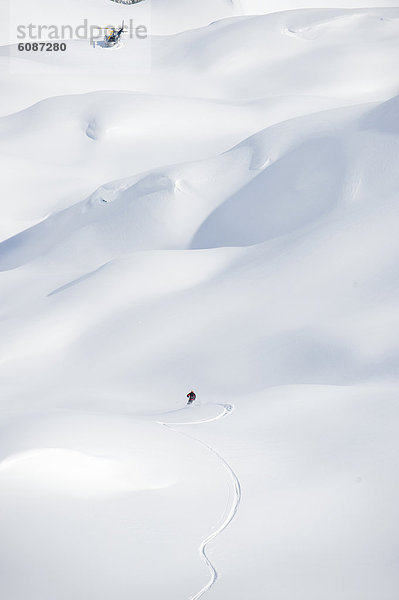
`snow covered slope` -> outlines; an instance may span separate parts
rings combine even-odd
[[[128,385],[129,395],[142,377],[142,364],[131,365],[132,357],[145,354],[146,343],[158,344],[157,323],[165,320],[159,356],[162,378],[148,382],[144,403],[148,394],[164,401],[165,377],[173,382],[171,397],[177,395],[180,384],[178,372],[187,361],[187,349],[178,340],[190,338],[197,360],[190,363],[194,379],[198,362],[203,379],[211,382],[212,388],[232,394],[238,385],[250,393],[266,385],[308,380],[338,384],[357,381],[361,374],[379,370],[377,362],[364,356],[364,338],[357,322],[361,311],[372,310],[364,304],[363,287],[353,287],[360,279],[367,287],[399,249],[396,235],[399,140],[394,132],[398,103],[398,97],[384,104],[329,111],[283,123],[260,132],[219,157],[156,171],[102,187],[89,199],[54,214],[41,223],[1,243],[0,269],[8,271],[25,267],[11,278],[13,289],[26,287],[26,271],[47,273],[42,278],[33,277],[26,311],[34,301],[35,328],[43,317],[41,339],[48,338],[50,358],[61,365],[56,352],[71,352],[67,378],[76,367],[78,385],[96,386],[115,400],[115,387]],[[36,381],[47,387],[53,375],[59,381],[65,365],[48,373],[34,343],[30,352],[24,343],[21,358],[37,372]],[[254,331],[244,345],[241,336],[242,323],[230,319],[223,297],[234,298],[233,311],[252,306],[246,319],[246,335]],[[151,298],[157,299],[154,314],[143,304],[148,326],[137,328],[137,305]],[[166,319],[165,308],[183,301],[190,316]],[[384,309],[385,330],[380,332],[387,353],[396,347]],[[53,335],[55,322],[69,321],[67,337]],[[342,307],[336,301],[334,290],[343,288],[348,296]],[[292,303],[291,286],[297,291],[292,314],[283,310],[284,302]],[[22,338],[29,327],[31,317],[19,319]],[[117,357],[117,375],[111,374],[112,357]],[[313,356],[328,352],[321,365]],[[99,322],[108,332],[98,337]],[[129,335],[126,322],[134,326],[134,335]],[[207,249],[203,255],[185,249]],[[100,355],[92,365],[94,347]],[[250,367],[248,372],[237,367],[241,363]],[[86,345],[79,344],[84,329]],[[151,255],[134,252],[151,250]],[[143,389],[137,387],[137,401]],[[121,346],[122,328],[126,339]]]
[[[67,53],[20,53],[15,44],[0,47],[0,63],[5,67],[1,75],[4,91],[0,104],[1,113],[6,114],[53,95],[102,90],[129,90],[160,95],[214,99],[228,101],[291,97],[295,95],[301,98],[338,100],[339,104],[386,99],[399,91],[396,67],[398,56],[397,38],[399,9],[380,8],[363,10],[324,10],[294,11],[255,17],[228,19],[174,36],[155,35],[150,38],[151,59],[149,72],[142,72],[140,66],[148,61],[148,45],[126,36],[122,46],[109,52],[84,40],[69,41]],[[295,103],[291,100],[291,110],[295,109]],[[243,39],[244,51],[238,41]]]
[[[176,600],[268,598],[279,600],[396,600],[398,584],[395,515],[399,492],[396,480],[398,364],[399,154],[399,11],[394,2],[357,2],[331,9],[326,2],[297,2],[152,0],[151,70],[135,70],[148,53],[126,36],[120,48],[109,50],[75,39],[63,55],[18,54],[11,30],[1,46],[0,159],[3,168],[0,231],[0,517],[1,597],[6,600],[127,599],[136,598]],[[129,13],[140,19],[149,6],[74,0],[57,8],[56,18],[122,19]],[[13,18],[51,15],[53,3],[41,0],[36,12],[25,4],[13,7]],[[199,401],[186,409],[185,393],[194,388]]]
[[[212,142],[212,154],[220,152],[263,128],[296,116],[347,105],[388,99],[399,91],[397,38],[399,31],[399,10],[377,9],[364,11],[299,11],[246,19],[229,19],[201,29],[170,37],[155,37],[152,41],[152,69],[149,75],[129,74],[130,58],[142,50],[128,38],[121,49],[110,50],[106,74],[88,75],[79,72],[81,63],[84,73],[97,70],[101,55],[86,42],[78,41],[70,46],[66,54],[21,53],[10,61],[17,74],[3,73],[5,93],[1,101],[4,112],[9,112],[10,104],[23,108],[28,103],[42,99],[50,92],[60,94],[83,89],[89,91],[129,84],[134,91],[99,93],[83,96],[52,97],[15,114],[0,119],[0,151],[6,154],[3,190],[12,200],[5,209],[0,230],[0,237],[4,239],[46,216],[52,211],[74,203],[105,182],[171,163],[206,158]],[[243,52],[236,39],[252,40]],[[50,72],[29,74],[38,64]],[[120,68],[121,77],[111,77],[108,72]],[[33,193],[41,201],[32,203],[29,195]],[[7,48],[3,48],[3,61],[8,61]],[[23,180],[15,176],[22,170],[26,173]],[[24,71],[19,74],[16,65],[22,65]]]

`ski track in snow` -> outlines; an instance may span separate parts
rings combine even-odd
[[[226,507],[225,514],[227,513],[226,518],[222,519],[221,525],[202,541],[199,548],[199,552],[211,574],[209,582],[198,592],[194,595],[190,597],[190,600],[198,600],[207,592],[211,589],[218,579],[219,575],[215,567],[209,558],[206,551],[208,544],[212,541],[227,528],[235,516],[238,510],[241,498],[241,487],[239,479],[234,471],[223,457],[219,454],[217,450],[200,439],[180,430],[177,430],[172,426],[196,425],[209,422],[216,421],[225,417],[234,410],[234,405],[228,404],[213,404],[223,408],[223,412],[215,417],[199,421],[176,423],[166,423],[162,421],[158,421],[158,423],[171,430],[193,440],[202,445],[215,455],[228,473],[232,481],[232,485],[233,495],[231,505]]]

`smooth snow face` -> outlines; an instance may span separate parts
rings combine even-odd
[[[114,52],[76,39],[64,55],[20,54],[10,30],[0,46],[0,154],[3,168],[0,233],[0,553],[3,568],[0,596],[6,600],[176,599],[208,597],[225,600],[259,597],[280,600],[396,600],[398,585],[395,518],[399,490],[396,483],[398,362],[399,358],[397,304],[399,149],[399,11],[394,2],[313,2],[287,1],[155,0],[130,6],[93,0],[13,4],[11,18],[47,18],[119,22],[133,15],[139,19],[151,9],[151,69],[146,51],[128,38]],[[199,400],[187,409],[185,394],[194,387]],[[230,524],[240,484],[243,492],[240,508]],[[221,419],[223,405],[232,403],[236,409]],[[98,55],[103,52],[104,73],[98,72]],[[208,539],[208,565],[202,552]]]
[[[246,15],[258,15],[290,10],[315,8],[330,9],[332,3],[327,0],[313,0],[310,6],[306,0],[201,0],[200,4],[197,0],[169,0],[166,5],[164,0],[145,0],[133,6],[125,6],[116,2],[108,2],[99,3],[94,0],[86,0],[83,6],[79,0],[71,0],[67,3],[57,3],[57,11],[54,10],[54,3],[49,0],[40,0],[34,8],[29,0],[21,0],[17,3],[11,3],[3,8],[9,10],[12,25],[24,23],[81,23],[84,17],[94,24],[118,24],[123,18],[127,19],[131,17],[141,24],[150,22],[151,31],[157,35],[181,33],[188,30],[206,26],[218,20]],[[353,0],[349,2],[342,0],[335,0],[334,7],[344,9],[397,7],[395,0]],[[16,26],[10,29],[5,27],[2,32],[6,39],[15,41],[16,33]]]
[[[49,489],[72,495],[98,495],[127,492],[137,489],[158,489],[146,482],[146,474],[140,473],[132,477],[112,461],[99,459],[75,451],[58,449],[44,449],[15,455],[8,458],[0,465],[0,470],[5,471],[5,482],[9,476],[17,486],[19,481],[22,489],[22,484],[29,487],[33,485],[43,489],[43,493],[48,493]],[[144,469],[144,465],[139,464],[139,470]]]
[[[2,562],[8,567],[2,578],[2,592],[6,597],[25,598],[28,589],[31,599],[49,598],[62,599],[72,596],[83,599],[87,594],[106,599],[112,595],[146,597],[164,593],[167,597],[188,596],[193,589],[200,589],[208,573],[196,554],[202,535],[218,526],[229,498],[229,479],[219,461],[203,446],[156,423],[125,418],[66,414],[61,416],[44,416],[4,422],[1,432],[0,454],[7,457],[0,461],[0,525],[5,546],[1,546]],[[182,577],[176,577],[176,562],[183,571]]]

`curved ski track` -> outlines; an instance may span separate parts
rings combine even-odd
[[[219,461],[228,473],[232,481],[232,489],[233,493],[231,505],[226,507],[227,514],[220,526],[202,541],[199,547],[199,552],[207,567],[211,575],[209,582],[198,592],[194,595],[190,597],[190,600],[199,600],[205,593],[211,589],[218,579],[218,573],[208,556],[206,550],[208,544],[227,528],[235,516],[238,510],[241,498],[241,487],[240,482],[236,474],[224,458],[220,455],[216,449],[201,440],[182,431],[174,429],[173,426],[194,425],[215,421],[223,418],[229,414],[234,410],[234,405],[228,404],[215,404],[223,408],[223,412],[215,417],[208,419],[197,421],[178,423],[166,423],[158,420],[158,423],[179,434],[189,438],[202,445],[215,455]]]

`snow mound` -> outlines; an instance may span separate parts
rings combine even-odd
[[[170,485],[170,480],[151,482],[151,472],[143,460],[137,463],[131,473],[125,466],[124,470],[117,462],[107,459],[97,458],[77,451],[53,448],[55,449],[44,449],[12,455],[0,464],[0,471],[4,484],[4,478],[15,485],[27,488],[34,486],[42,489],[43,493],[53,492],[81,496],[93,496],[124,493],[141,490],[155,490]]]
[[[0,47],[0,60],[7,66],[0,76],[4,90],[0,103],[2,115],[13,109],[13,114],[0,118],[0,151],[4,157],[3,191],[9,200],[3,210],[0,228],[0,239],[4,239],[42,220],[51,213],[76,203],[104,183],[175,163],[204,159],[224,151],[266,127],[299,116],[339,107],[387,100],[399,92],[399,82],[396,66],[398,62],[399,9],[373,9],[356,10],[311,10],[226,19],[205,27],[170,36],[154,36],[151,40],[151,73],[125,76],[116,74],[117,67],[128,71],[132,55],[140,59],[140,51],[128,39],[120,53],[107,55],[112,74],[98,74],[96,52],[86,41],[76,41],[64,56],[30,52],[23,58],[18,50],[15,59],[26,70],[21,75],[9,73],[9,47]],[[50,70],[43,73],[26,73],[27,66],[38,62]],[[251,40],[243,52],[237,40]],[[79,73],[80,65],[90,72]],[[26,109],[15,113],[16,106]]]
[[[49,250],[68,261],[72,251],[94,268],[119,256],[138,250],[209,248],[225,246],[248,246],[290,234],[328,218],[342,216],[358,201],[366,206],[378,191],[381,202],[391,199],[398,180],[396,162],[399,140],[394,134],[397,99],[376,107],[349,108],[297,119],[266,129],[216,158],[180,166],[109,184],[99,189],[87,200],[49,217],[43,222],[0,244],[0,266],[2,270],[17,267],[44,254],[49,258]],[[391,129],[392,134],[388,149],[381,157],[381,149],[386,143],[384,131],[373,130],[367,123],[376,121],[379,114],[383,115],[382,127]]]

